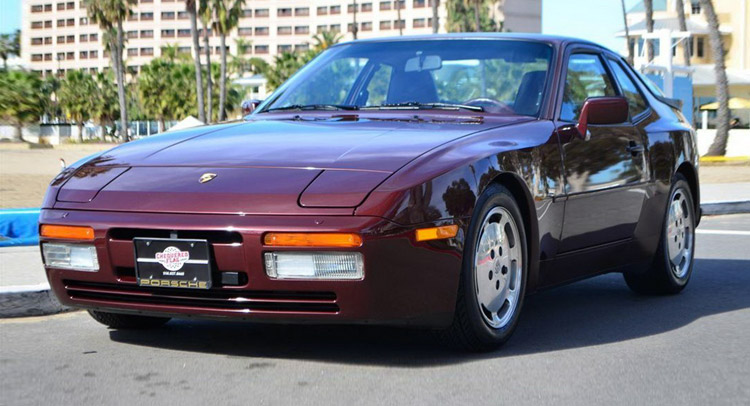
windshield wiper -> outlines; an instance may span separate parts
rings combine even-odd
[[[314,104],[306,105],[294,104],[288,106],[276,107],[265,110],[267,112],[276,111],[299,110],[358,110],[360,107],[351,105],[327,104]]]
[[[444,103],[429,103],[415,102],[410,102],[396,103],[373,106],[362,107],[362,109],[432,109],[455,110],[467,110],[479,112],[483,112],[484,108],[480,106],[475,106],[458,104]]]

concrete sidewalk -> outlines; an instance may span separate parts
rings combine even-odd
[[[60,305],[56,298],[51,294],[42,263],[40,251],[36,245],[28,247],[8,247],[0,249],[0,318],[51,314],[69,310]],[[721,183],[701,185],[701,206],[705,215],[729,214],[738,213],[750,213],[750,182],[746,183]]]

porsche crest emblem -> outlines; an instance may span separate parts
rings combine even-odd
[[[217,175],[218,174],[212,173],[204,173],[199,179],[199,183],[206,183],[214,179]]]

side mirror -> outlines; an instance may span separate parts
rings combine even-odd
[[[246,100],[242,102],[241,106],[242,110],[242,114],[243,116],[251,113],[262,103],[262,100],[256,99],[252,99],[250,100]]]
[[[628,121],[628,105],[627,100],[623,97],[595,97],[586,99],[583,105],[576,127],[581,137],[588,140],[588,124],[600,125],[619,124]]]

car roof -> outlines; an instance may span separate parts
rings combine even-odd
[[[439,34],[380,37],[370,38],[344,42],[338,45],[352,44],[357,43],[392,42],[430,40],[453,40],[470,39],[501,40],[523,40],[544,42],[554,45],[563,45],[569,43],[578,43],[593,46],[604,49],[608,48],[590,41],[572,37],[542,34],[528,33],[506,33],[484,32],[478,32],[476,33],[457,33]]]

